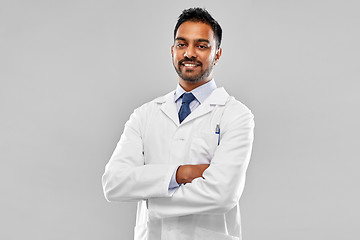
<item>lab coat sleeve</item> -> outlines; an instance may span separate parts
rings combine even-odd
[[[170,197],[174,191],[169,191],[169,184],[173,173],[178,165],[161,164],[155,165],[145,165],[143,153],[142,130],[143,123],[146,119],[146,110],[144,106],[135,110],[125,125],[124,131],[108,163],[105,168],[105,171],[102,177],[102,182],[105,198],[109,201],[135,201],[147,199],[153,197]]]
[[[239,104],[229,108],[224,112],[221,129],[221,141],[214,154],[209,167],[203,173],[204,178],[195,178],[192,182],[185,185],[181,185],[171,198],[153,198],[148,200],[149,217],[152,219],[157,219],[195,214],[224,214],[237,205],[243,190],[245,182],[245,176],[249,161],[252,149],[254,123],[252,113],[243,105]]]

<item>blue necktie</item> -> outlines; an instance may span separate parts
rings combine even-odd
[[[195,98],[193,94],[191,93],[184,93],[182,97],[182,104],[178,114],[179,115],[179,119],[180,123],[191,113],[190,107],[189,106],[190,102],[194,100]]]

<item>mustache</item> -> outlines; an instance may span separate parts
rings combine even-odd
[[[201,62],[194,59],[186,58],[185,56],[185,58],[179,61],[179,63],[180,65],[184,63],[184,62],[193,63],[194,63],[201,66],[203,64]]]

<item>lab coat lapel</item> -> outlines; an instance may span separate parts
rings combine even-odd
[[[179,126],[179,120],[177,111],[176,104],[174,100],[174,90],[166,95],[156,100],[157,103],[161,103],[162,105],[160,108],[164,113],[166,115],[174,122],[176,126]]]
[[[186,117],[182,123],[183,124],[193,120],[206,114],[214,109],[215,105],[224,105],[228,99],[229,98],[229,94],[227,93],[223,87],[214,90],[208,98],[198,107]]]
[[[206,104],[205,106],[205,102],[199,106],[192,112],[183,120],[182,124],[184,124],[206,114],[211,111],[214,107],[214,105]]]

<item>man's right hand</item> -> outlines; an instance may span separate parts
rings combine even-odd
[[[176,180],[178,184],[189,183],[191,183],[193,179],[200,177],[202,177],[203,173],[209,166],[209,164],[200,164],[196,165],[181,165],[177,170],[176,176]]]

